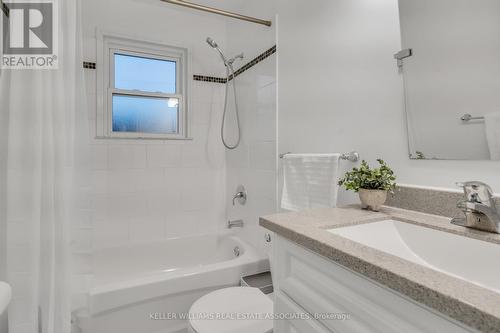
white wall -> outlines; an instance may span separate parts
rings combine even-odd
[[[225,155],[218,137],[222,103],[222,85],[194,82],[190,77],[191,92],[189,109],[192,127],[192,141],[92,140],[93,162],[95,188],[94,247],[98,248],[125,244],[131,242],[142,242],[216,230],[223,227],[225,216]],[[224,45],[226,33],[225,21],[215,16],[157,2],[130,0],[87,0],[83,2],[84,9],[84,38],[85,60],[96,61],[95,28],[142,39],[182,45],[190,49],[192,74],[220,75],[223,69],[216,54],[205,42],[208,33],[220,43]],[[95,137],[95,120],[96,94],[103,93],[96,91],[96,71],[86,70],[87,87],[89,98],[89,120],[92,129],[89,136]]]
[[[398,8],[397,0],[317,0],[312,7],[309,1],[293,0],[278,0],[278,56],[279,152],[326,152],[358,150],[363,158],[372,162],[379,157],[385,158],[397,173],[399,182],[420,185],[453,188],[456,181],[475,179],[488,182],[500,193],[500,164],[496,162],[434,161],[409,161],[408,154],[402,80],[392,55],[401,48]],[[341,203],[351,200],[352,194],[347,198],[343,193],[340,198]],[[342,162],[345,168],[353,167],[348,162]]]

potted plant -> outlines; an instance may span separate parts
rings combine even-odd
[[[381,206],[387,201],[387,192],[392,192],[396,186],[394,172],[383,160],[379,159],[378,158],[379,168],[371,169],[368,163],[364,159],[359,168],[353,168],[352,172],[347,172],[343,178],[339,181],[339,185],[344,186],[347,190],[351,190],[359,193],[360,200],[364,209],[370,209],[374,211],[379,211]]]

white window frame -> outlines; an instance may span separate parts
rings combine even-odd
[[[189,139],[188,134],[189,127],[188,118],[188,49],[186,48],[133,39],[126,37],[97,32],[97,45],[98,52],[97,67],[97,115],[96,134],[97,138],[146,139],[181,140]],[[114,132],[112,124],[112,101],[113,95],[123,95],[154,98],[175,98],[179,99],[178,114],[178,133],[172,133]],[[176,63],[176,92],[172,94],[134,90],[115,89],[115,66],[114,61],[117,54],[141,57],[150,59],[172,61]]]

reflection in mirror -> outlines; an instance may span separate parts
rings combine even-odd
[[[410,55],[399,61],[404,78],[410,155],[411,159],[500,160],[500,0],[399,0],[402,44],[404,50],[412,50]]]

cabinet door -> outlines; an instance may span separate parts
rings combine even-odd
[[[326,328],[318,322],[310,317],[310,315],[286,296],[278,292],[275,295],[275,301],[274,310],[275,314],[283,314],[283,318],[276,318],[274,321],[273,333],[332,333],[332,331]]]
[[[296,245],[280,237],[276,237],[274,245],[276,290],[285,295],[310,314],[327,314],[348,315],[348,319],[344,320],[316,317],[323,326],[334,332],[353,333],[465,333],[474,331],[436,312],[368,279],[306,249]]]

